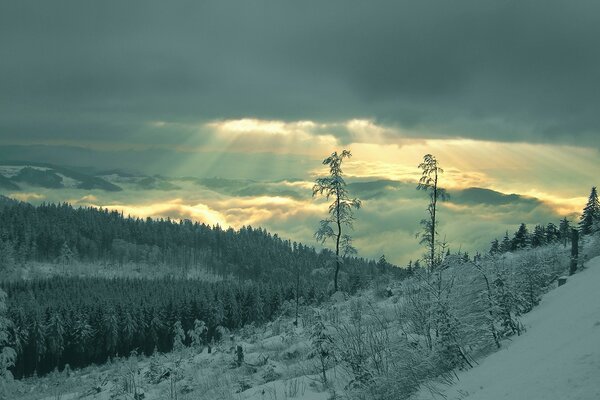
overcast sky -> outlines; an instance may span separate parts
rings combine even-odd
[[[215,176],[261,180],[298,178],[309,183],[318,173],[319,160],[334,150],[349,147],[356,154],[347,172],[357,179],[388,179],[404,182],[415,180],[415,168],[424,153],[433,152],[448,170],[447,185],[459,189],[474,186],[538,198],[556,217],[576,210],[600,171],[598,158],[600,147],[600,3],[596,1],[519,0],[311,1],[33,1],[3,2],[0,9],[0,145],[53,145],[44,155],[59,154],[63,164],[85,165],[84,149],[104,153],[88,162],[172,176]],[[2,158],[17,154],[12,148],[5,148]],[[284,222],[273,227],[287,231]],[[526,216],[514,216],[515,224]]]

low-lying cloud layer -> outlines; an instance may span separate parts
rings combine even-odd
[[[105,177],[124,188],[123,192],[87,191],[72,189],[53,189],[25,188],[20,192],[4,192],[14,198],[35,203],[46,201],[68,201],[77,206],[98,206],[121,211],[126,215],[141,217],[166,217],[191,220],[238,229],[244,225],[261,226],[283,237],[317,246],[313,236],[319,220],[326,216],[327,206],[326,201],[311,198],[311,181],[267,181],[233,180],[218,178],[152,178],[157,184],[155,188],[142,188],[138,182],[148,178],[118,177]],[[415,235],[419,230],[419,220],[424,217],[427,200],[423,193],[415,190],[415,183],[390,180],[350,179],[348,187],[351,193],[363,200],[363,208],[357,212],[353,238],[361,255],[375,258],[383,254],[390,260],[401,265],[422,256]],[[538,199],[516,195],[507,195],[487,189],[469,188],[451,190],[451,200],[440,205],[440,231],[454,251],[461,249],[472,253],[486,250],[492,238],[503,235],[505,230],[514,231],[518,222],[535,223],[556,222],[561,216],[549,205]]]

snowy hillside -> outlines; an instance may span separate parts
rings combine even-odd
[[[448,400],[497,400],[502,399],[521,400],[566,400],[583,400],[600,399],[600,256],[588,261],[586,270],[568,278],[567,283],[544,296],[540,306],[524,317],[522,321],[527,329],[523,335],[506,344],[502,349],[481,361],[479,366],[459,374],[459,382],[448,389],[444,394]],[[442,397],[423,392],[418,398],[422,400]]]
[[[113,192],[117,192],[122,190],[120,187],[102,178],[68,168],[56,165],[32,162],[4,162],[0,164],[0,189],[13,190],[19,190],[23,189],[23,184],[26,187],[35,187],[51,189],[79,189],[90,190],[95,189]]]

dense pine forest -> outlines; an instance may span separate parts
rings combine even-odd
[[[334,258],[329,250],[318,252],[312,247],[282,239],[260,228],[244,227],[237,231],[231,228],[225,229],[196,222],[165,219],[142,219],[122,216],[119,212],[93,208],[74,208],[68,204],[43,204],[37,207],[26,203],[5,200],[0,208],[0,270],[31,261],[37,261],[68,265],[76,262],[101,263],[117,267],[132,263],[143,266],[162,265],[176,269],[182,277],[191,269],[202,269],[221,277],[232,277],[265,281],[288,281],[290,272],[299,272],[305,278],[315,268],[327,268]],[[374,275],[383,270],[401,274],[401,270],[386,262],[381,263],[356,257],[345,257],[346,271],[354,271],[363,276]]]
[[[116,356],[128,356],[132,351],[149,355],[156,351],[171,352],[178,329],[190,333],[183,336],[183,344],[188,345],[195,329],[199,345],[209,345],[212,341],[221,339],[225,332],[238,329],[248,324],[260,324],[270,320],[280,312],[292,310],[296,295],[293,283],[286,285],[262,284],[248,281],[243,283],[228,282],[210,283],[194,280],[168,279],[117,279],[55,277],[47,280],[23,281],[3,285],[2,289],[8,294],[8,316],[15,324],[17,358],[13,372],[16,378],[35,374],[41,375],[56,369],[63,370],[66,364],[73,368],[102,363]],[[303,286],[300,294],[302,301],[318,305],[326,293],[317,291],[314,286]]]
[[[0,210],[0,271],[8,272],[32,261],[62,265],[67,274],[50,278],[7,282],[0,285],[8,295],[8,318],[14,322],[15,348],[17,355],[13,372],[17,378],[64,369],[67,364],[72,368],[105,362],[114,356],[127,356],[133,351],[146,354],[171,351],[177,332],[196,332],[197,340],[204,345],[221,338],[225,331],[238,329],[248,324],[260,324],[270,320],[296,304],[319,304],[331,290],[329,280],[322,278],[336,258],[328,249],[318,252],[312,247],[282,239],[259,228],[244,227],[238,231],[186,221],[125,218],[121,213],[93,208],[74,208],[68,204],[44,204],[37,206],[5,199]],[[157,279],[129,278],[71,277],[68,268],[76,263],[105,264],[117,269],[128,263],[138,265],[140,269],[158,265],[176,271],[172,276]],[[383,256],[378,262],[347,256],[344,260],[347,271],[342,280],[343,287],[352,292],[367,286],[377,275],[390,274],[400,277],[409,273],[386,262]],[[201,269],[219,278],[211,282],[185,278],[189,269]],[[194,334],[183,335],[186,346]]]

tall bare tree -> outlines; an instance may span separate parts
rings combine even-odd
[[[443,201],[447,199],[448,195],[445,189],[438,187],[439,175],[443,173],[443,169],[439,167],[437,159],[430,154],[425,154],[423,161],[418,167],[423,171],[416,190],[421,190],[425,191],[429,194],[430,200],[427,210],[430,218],[421,220],[421,224],[423,228],[421,235],[421,244],[427,245],[428,251],[426,259],[429,272],[432,272],[441,257],[436,257],[436,250],[437,218],[437,205],[438,201]]]
[[[352,156],[351,152],[344,149],[341,153],[335,152],[323,160],[323,164],[329,166],[330,171],[328,177],[317,178],[313,190],[313,197],[318,195],[325,196],[327,200],[334,199],[328,208],[329,217],[320,221],[320,225],[315,234],[316,239],[322,243],[329,239],[333,239],[335,243],[336,265],[334,279],[334,291],[338,291],[338,278],[339,272],[344,256],[348,254],[352,254],[353,250],[349,236],[343,233],[345,228],[352,229],[354,218],[353,210],[361,208],[361,201],[356,198],[350,198],[343,175],[341,167],[343,160]]]

